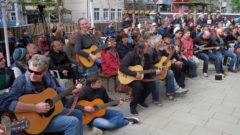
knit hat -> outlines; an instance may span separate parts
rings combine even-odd
[[[19,61],[23,59],[25,57],[26,53],[26,49],[24,48],[16,48],[13,53],[13,60],[15,61]]]
[[[175,34],[180,31],[181,31],[181,28],[180,27],[176,27],[175,29],[174,27],[174,32],[173,33]]]

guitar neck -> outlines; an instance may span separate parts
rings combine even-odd
[[[206,50],[215,49],[218,47],[204,47],[206,48],[202,48],[202,50]]]
[[[119,104],[119,100],[116,100],[103,104],[97,106],[98,109],[106,108],[107,107]]]
[[[52,100],[54,104],[61,99],[70,93],[75,87],[76,86],[73,86],[69,88],[56,96],[52,98]]]
[[[139,72],[142,74],[147,74],[156,72],[156,70],[154,69],[148,69],[150,70],[145,70]]]
[[[98,48],[98,49],[92,52],[92,54],[95,54],[93,55],[97,54],[97,53],[102,51],[102,49]]]

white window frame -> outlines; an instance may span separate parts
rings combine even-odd
[[[122,9],[117,9],[117,15],[118,19],[121,19],[122,17]]]
[[[103,10],[103,20],[106,21],[109,19],[109,9],[105,8]]]
[[[100,19],[100,8],[94,8],[94,21],[99,21]]]
[[[15,11],[11,12],[10,13],[10,19],[11,21],[16,20],[16,16]]]
[[[115,12],[116,10],[115,9],[111,9],[111,18],[109,19],[114,20],[116,19]]]

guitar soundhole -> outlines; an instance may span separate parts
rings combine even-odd
[[[100,109],[98,106],[93,106],[93,107],[96,111]]]
[[[44,117],[48,117],[51,116],[54,111],[55,107],[52,100],[50,99],[48,99],[44,102],[49,104],[51,108],[48,112],[44,113],[43,114]]]

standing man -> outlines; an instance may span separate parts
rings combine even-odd
[[[110,21],[109,20],[108,25],[104,30],[104,32],[103,32],[105,37],[114,36],[116,36],[116,32],[114,26],[113,27],[113,23],[114,22]]]

